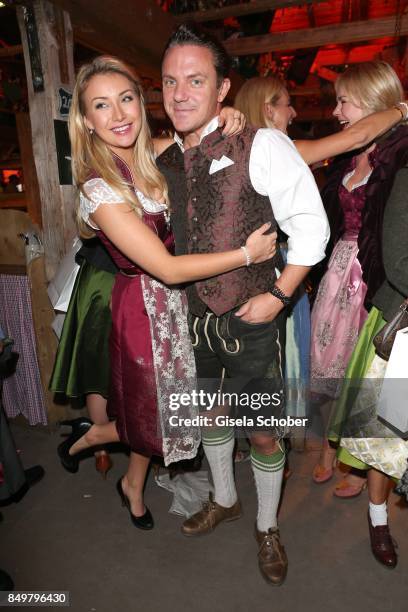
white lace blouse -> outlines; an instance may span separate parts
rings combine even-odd
[[[116,204],[123,203],[123,197],[112,189],[102,178],[96,178],[86,181],[83,186],[83,189],[87,197],[80,193],[80,200],[79,209],[82,220],[95,230],[100,229],[90,221],[89,215],[93,214],[101,204]],[[135,188],[136,196],[141,204],[144,212],[148,214],[155,214],[167,211],[167,205],[159,202],[148,197]]]

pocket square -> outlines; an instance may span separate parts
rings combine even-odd
[[[220,160],[214,159],[212,160],[211,165],[209,170],[209,174],[211,175],[220,170],[234,164],[234,161],[223,155]]]

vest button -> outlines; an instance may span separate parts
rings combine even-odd
[[[207,288],[203,288],[202,293],[202,294],[206,296],[207,294],[208,296],[208,290]]]
[[[197,182],[197,178],[196,177],[192,177],[192,179],[191,179],[193,183],[196,183]]]
[[[194,223],[198,223],[198,219],[195,215],[192,219],[192,220]]]
[[[191,239],[194,243],[195,242],[197,241],[197,237],[196,235],[192,235]]]
[[[195,202],[197,201],[197,197],[195,195],[193,198],[192,196],[192,201]]]

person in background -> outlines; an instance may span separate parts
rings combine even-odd
[[[346,373],[346,381],[341,397],[347,396],[347,382],[351,380],[364,381],[345,423],[345,431],[340,443],[342,450],[349,452],[362,470],[368,470],[368,490],[369,500],[368,517],[369,535],[372,553],[377,561],[388,568],[394,568],[397,564],[396,544],[390,534],[388,523],[387,501],[392,480],[402,478],[404,473],[407,475],[408,442],[377,419],[378,398],[382,380],[388,363],[376,354],[373,339],[385,324],[393,319],[399,308],[408,295],[408,165],[397,172],[391,193],[386,204],[382,232],[382,251],[385,279],[372,298],[372,307],[361,332]],[[396,491],[408,496],[408,488],[400,484],[400,488]],[[402,382],[395,380],[389,382],[397,388]]]
[[[320,483],[332,478],[336,447],[344,420],[342,402],[337,403],[342,383],[360,332],[372,307],[374,296],[385,280],[382,246],[382,236],[384,211],[397,173],[408,161],[408,126],[403,123],[355,154],[343,157],[333,164],[322,195],[331,224],[333,249],[327,270],[320,283],[312,313],[311,359],[312,389],[332,406],[328,437],[312,476]],[[400,81],[391,66],[380,60],[350,66],[336,81],[337,104],[333,113],[346,133],[356,125],[359,120],[376,112],[395,106],[402,119],[407,119],[407,105],[403,101],[403,91]],[[338,460],[354,469],[346,479],[336,485],[335,494],[340,497],[352,497],[360,494],[365,484],[365,474],[358,470],[361,465],[343,448],[339,448]]]
[[[111,319],[110,302],[113,285],[118,268],[98,238],[91,238],[87,232],[88,239],[83,241],[83,245],[76,255],[76,260],[80,267],[73,290],[64,323],[49,387],[53,392],[77,399],[85,403],[90,419],[96,424],[102,425],[109,422],[106,409],[109,390],[109,337],[112,323]],[[98,449],[95,453],[95,468],[105,478],[112,465],[111,458],[105,449]],[[76,421],[62,421],[61,425],[72,426]]]
[[[288,414],[295,416],[306,416],[307,408],[304,391],[309,382],[310,376],[310,309],[308,297],[302,284],[292,299],[292,307],[288,314],[286,325],[285,360],[285,375],[288,382]],[[256,77],[248,80],[242,85],[235,98],[235,107],[247,117],[248,124],[258,128],[276,128],[285,133],[297,114],[291,103],[290,95],[284,82],[274,75],[264,77]],[[392,108],[379,111],[359,120],[347,129],[323,138],[312,140],[295,140],[294,143],[298,151],[308,165],[314,164],[337,155],[366,146],[375,138],[383,134],[401,120],[401,112],[399,108]],[[282,254],[286,257],[287,249],[286,236],[278,233]],[[296,437],[293,442],[296,448]]]
[[[1,390],[3,377],[5,376],[6,364],[11,356],[11,345],[0,326],[0,507],[19,502],[28,491],[28,490],[42,479],[45,473],[43,468],[39,464],[32,467],[24,470],[5,416],[1,400]],[[0,569],[0,591],[5,590],[14,590],[14,584],[12,579],[6,571]],[[0,512],[0,522],[3,522],[3,516]]]
[[[27,492],[29,488],[41,480],[45,473],[43,468],[39,464],[31,467],[25,470],[22,465],[13,440],[3,408],[1,400],[1,392],[3,379],[7,374],[7,363],[11,356],[12,342],[8,339],[0,326],[0,506],[15,502],[20,501]]]

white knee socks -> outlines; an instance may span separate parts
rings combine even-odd
[[[251,463],[254,475],[256,485],[258,500],[258,506],[257,527],[259,531],[266,532],[271,528],[277,526],[277,511],[280,498],[283,473],[285,461],[285,455],[281,449],[269,456],[259,454],[252,447],[251,452]]]
[[[233,506],[237,500],[237,495],[234,478],[233,466],[234,432],[233,428],[218,428],[210,432],[207,430],[202,436],[202,441],[205,454],[209,463],[215,490],[214,500],[220,505],[228,508]]]

